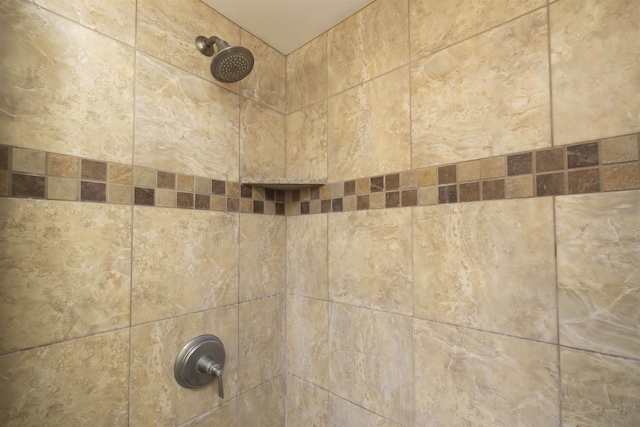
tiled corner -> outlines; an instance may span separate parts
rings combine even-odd
[[[322,101],[294,112],[286,116],[286,171],[289,178],[323,178],[327,176],[327,101]]]
[[[284,375],[280,375],[275,378],[256,387],[239,397],[238,409],[239,413],[238,426],[284,426],[286,414],[285,411],[285,401],[286,387]]]
[[[317,70],[327,70],[327,35],[325,33],[301,47],[290,54],[286,58],[287,112],[294,112],[304,107],[325,99],[328,95],[327,71],[322,71],[318,72]]]
[[[182,425],[179,427],[221,427],[238,426],[238,399],[235,399],[218,407],[209,412]]]
[[[400,425],[348,401],[334,395],[330,393],[329,398],[329,418],[328,427],[340,427],[352,425],[359,425],[371,427],[400,427]]]
[[[294,426],[327,426],[329,415],[329,394],[326,388],[320,388],[300,379],[293,375],[287,375],[286,382],[286,415],[287,425]]]

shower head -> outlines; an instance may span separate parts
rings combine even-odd
[[[196,39],[196,45],[202,54],[209,56],[214,56],[210,67],[211,73],[216,80],[226,83],[231,83],[239,81],[246,77],[252,70],[254,63],[254,58],[251,52],[246,48],[239,46],[231,46],[225,41],[215,36],[208,38],[199,35]],[[214,45],[217,49],[217,54],[215,54]]]

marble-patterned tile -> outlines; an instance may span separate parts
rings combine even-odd
[[[329,380],[329,391],[362,407],[402,425],[408,425],[411,419],[412,409],[413,342],[411,318],[357,307],[332,303],[330,309],[330,329]]]
[[[284,376],[280,375],[272,380],[259,386],[240,396],[239,401],[239,416],[238,427],[244,427],[260,426],[281,427],[285,427],[285,397],[286,393]]]
[[[569,427],[624,426],[635,426],[640,425],[640,398],[638,392],[640,388],[640,362],[591,353],[562,348],[560,354],[562,409],[562,425]]]
[[[444,426],[493,425],[516,426],[559,426],[558,375],[558,356],[556,346],[416,319],[414,324],[415,372],[415,425]]]
[[[407,209],[380,210],[348,212],[329,215],[329,296],[332,301],[340,302],[408,315],[413,314],[411,251],[411,210]]]
[[[327,235],[328,225],[327,215],[302,216],[288,217],[286,222],[287,250],[287,292],[325,300],[328,300],[328,239]]]
[[[613,0],[604,2],[593,0],[562,0],[549,5],[549,13],[553,106],[553,124],[554,144],[559,145],[606,137],[611,137],[640,131],[640,93],[638,89],[640,78],[640,44],[636,42],[640,37],[640,27],[636,24],[640,19],[640,3],[634,0]]]
[[[286,285],[285,266],[286,242],[286,221],[284,216],[266,215],[240,214],[240,254],[239,258],[240,270],[239,301],[242,302],[279,294],[284,294]]]
[[[409,96],[410,92],[409,67],[404,67],[330,98],[328,102],[328,120],[330,124],[328,132],[328,173],[329,181],[333,182],[402,171],[411,169],[410,110]]]
[[[276,296],[241,304],[239,317],[240,351],[240,374],[239,381],[241,394],[260,384],[281,374],[284,368],[285,354],[285,303],[284,296]]]
[[[207,412],[238,395],[238,366],[239,362],[238,341],[238,306],[232,306],[136,326],[131,329],[131,338],[132,346],[131,357],[130,426],[137,427],[168,425],[179,425]],[[217,379],[205,386],[194,389],[183,388],[176,382],[174,374],[174,363],[177,356],[184,346],[192,339],[205,334],[211,334],[220,338],[225,348],[226,358],[223,368],[225,400],[220,399],[217,394],[218,388]]]
[[[640,296],[637,291],[640,277],[640,191],[633,191],[558,197],[556,203],[559,323],[561,344],[611,354],[640,358]]]
[[[67,2],[58,0],[30,0],[45,8],[65,17],[104,34],[114,38],[131,46],[135,45],[136,11],[136,0],[113,0],[96,2],[88,0],[72,1]]]
[[[247,99],[241,97],[240,114],[240,155],[241,163],[240,170],[242,178],[281,178],[286,176],[285,167],[286,156],[285,139],[285,118],[283,114]]]
[[[399,427],[399,425],[378,415],[366,410],[359,406],[331,394],[329,397],[329,418],[328,427],[341,427],[345,426],[356,427]]]
[[[39,426],[86,426],[90,425],[127,426],[128,417],[129,351],[129,330],[121,330],[0,356],[0,418],[2,425],[8,427]]]
[[[329,96],[371,79],[409,63],[409,19],[408,0],[378,0],[358,12],[331,29],[327,32],[328,72]]]
[[[206,414],[184,424],[180,427],[234,427],[238,426],[238,399],[235,399],[230,402],[218,407]]]
[[[288,426],[302,426],[327,427],[328,423],[329,408],[328,404],[329,398],[329,393],[324,389],[319,388],[292,375],[288,375],[286,381],[286,421]]]
[[[490,29],[547,4],[545,0],[520,0],[516,2],[505,0],[456,0],[452,2],[443,2],[436,0],[409,0],[410,16],[410,41],[411,59],[416,60],[420,58]]]
[[[415,310],[416,317],[549,342],[557,342],[555,261],[554,255],[553,200],[549,198],[533,198],[522,200],[495,201],[488,203],[475,203],[421,207],[414,210],[413,250]]]
[[[287,115],[286,120],[286,173],[289,178],[303,178],[314,179],[327,177],[327,131],[328,127],[327,102],[322,101]]]
[[[547,147],[551,145],[547,27],[547,10],[539,10],[429,56],[411,64],[412,159],[414,168],[451,163]]]
[[[131,163],[133,119],[134,49],[30,3],[17,0],[7,0],[0,3],[0,26],[3,30],[0,39],[0,71],[3,82],[0,93],[0,143],[10,145],[122,163]]]
[[[151,208],[134,206],[133,249],[132,313],[132,323],[136,324],[195,312],[238,302],[238,214],[217,212],[162,208]]]
[[[236,94],[194,76],[177,68],[143,54],[137,54],[136,99],[135,160],[136,166],[153,168],[165,171],[205,176],[221,180],[239,181],[239,145],[238,141],[239,129],[239,100]]]
[[[122,206],[27,200],[4,198],[0,200],[0,307],[0,323],[2,327],[2,338],[0,342],[0,354],[129,326],[131,208]]]
[[[252,100],[266,105],[281,113],[285,113],[285,91],[286,87],[285,80],[285,56],[250,33],[241,29],[241,45],[252,52],[255,61],[253,71],[240,82],[240,94]]]
[[[324,99],[328,96],[327,57],[327,36],[325,32],[323,34],[286,56],[286,76],[287,80],[286,85],[287,90],[286,97],[287,112],[293,112]]]

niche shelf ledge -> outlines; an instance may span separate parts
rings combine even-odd
[[[306,188],[318,187],[327,184],[327,178],[316,179],[296,178],[241,178],[241,184],[256,186],[271,189],[284,191],[301,189]]]

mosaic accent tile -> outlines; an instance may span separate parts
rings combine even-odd
[[[639,157],[639,150],[638,135],[635,134],[616,138],[606,139],[601,142],[601,147],[602,164],[608,164],[632,161],[637,161]]]
[[[9,168],[9,147],[5,146],[0,146],[0,171],[7,171]]]
[[[640,171],[638,163],[633,163],[611,166],[607,166],[603,168],[604,191],[625,190],[635,189],[640,187]]]
[[[81,183],[81,200],[83,201],[102,202],[106,202],[106,183],[89,182],[83,181]]]
[[[536,173],[550,172],[562,170],[565,168],[564,163],[565,154],[564,153],[564,148],[552,148],[554,149],[543,150],[536,152]]]
[[[457,203],[457,190],[456,185],[449,185],[447,186],[442,186],[438,187],[438,203],[442,204],[449,203]]]
[[[481,175],[482,179],[497,178],[505,176],[506,162],[506,158],[503,156],[496,157],[481,159]]]
[[[387,208],[392,208],[399,207],[400,205],[400,193],[397,191],[392,191],[394,192],[389,192],[385,193],[385,201],[386,199],[385,206]]]
[[[418,172],[418,183],[420,187],[436,185],[436,179],[437,177],[436,172],[437,172],[436,168],[427,168],[425,169],[420,169]]]
[[[107,163],[85,159],[82,159],[81,164],[81,178],[90,180],[106,182],[107,178]]]
[[[113,183],[124,184],[132,184],[133,180],[133,170],[132,166],[128,165],[119,164],[113,163],[109,163],[108,168],[108,178],[109,182]]]
[[[176,178],[174,173],[158,171],[157,174],[157,187],[167,189],[175,189],[176,185]]]
[[[480,162],[476,160],[477,161],[464,162],[457,165],[457,178],[458,182],[463,182],[472,181],[480,179]]]
[[[155,193],[154,189],[147,188],[135,187],[134,194],[134,204],[139,205],[154,206]]]
[[[413,206],[417,206],[417,189],[413,189],[409,190],[405,190],[401,192],[402,206],[404,207]]]
[[[79,159],[76,157],[57,154],[53,153],[49,153],[48,158],[48,174],[51,175],[73,178],[77,178],[79,167]]]
[[[505,179],[497,179],[499,180],[482,181],[482,200],[499,200],[505,198]]]
[[[536,195],[540,197],[541,196],[548,196],[561,195],[565,193],[564,186],[564,173],[554,173],[538,175],[536,177]]]
[[[507,156],[507,172],[508,176],[520,175],[524,174],[528,174],[532,173],[532,153],[531,152],[527,153],[519,154]]]
[[[466,183],[460,184],[459,188],[460,196],[460,202],[464,202],[479,201],[480,199],[480,182],[472,182],[470,183]]]
[[[370,187],[370,191],[373,192],[379,192],[384,191],[384,179],[383,175],[378,177],[372,177],[370,181],[371,182]]]
[[[571,171],[568,172],[568,194],[577,194],[599,192],[600,190],[600,180],[599,169],[596,168],[590,169]]]
[[[599,163],[598,146],[598,142],[591,142],[591,143],[575,145],[567,147],[567,155],[568,169],[591,166],[597,166]]]
[[[45,198],[45,177],[19,174],[12,174],[11,191],[12,189],[11,195],[15,197],[40,198]]]
[[[46,154],[42,151],[15,148],[13,149],[12,164],[12,170],[18,172],[23,172],[45,175],[46,158]]]

